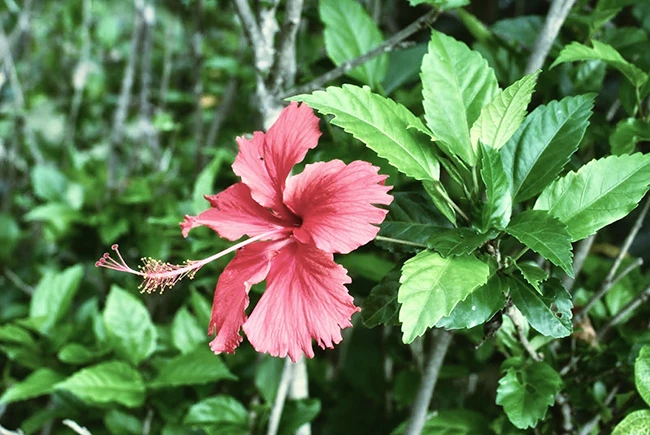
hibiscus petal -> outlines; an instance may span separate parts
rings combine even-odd
[[[283,214],[282,193],[285,186],[286,179],[294,165],[303,160],[308,150],[315,147],[321,134],[318,126],[319,122],[312,109],[303,103],[300,107],[294,102],[283,110],[276,121],[266,134],[259,132],[255,132],[253,138],[249,140],[243,137],[238,137],[237,141],[240,150],[232,166],[234,172],[241,177],[243,182],[250,187],[254,199],[263,206],[271,208],[279,214]]]
[[[373,206],[373,204],[389,205],[393,198],[386,193],[392,188],[382,184],[388,176],[378,174],[378,168],[366,162],[355,161],[346,166],[341,160],[334,160],[329,162],[307,165],[303,172],[289,179],[284,194],[285,204],[298,216],[302,218],[302,226],[294,231],[294,236],[303,243],[312,244],[327,252],[347,253],[372,240],[379,230],[378,226],[384,219],[387,211]]]
[[[284,224],[280,219],[252,199],[249,188],[244,183],[238,183],[231,186],[219,194],[211,196],[206,196],[212,207],[196,216],[185,216],[185,221],[180,223],[184,237],[187,237],[190,230],[199,226],[206,226],[214,230],[222,237],[231,240],[236,240],[245,235],[252,237],[266,232],[283,228]]]
[[[351,315],[361,309],[356,307],[344,284],[352,282],[344,268],[333,261],[333,255],[322,251],[314,247],[295,242],[282,249],[273,260],[267,279],[267,288],[248,320],[244,323],[243,328],[250,342],[257,351],[281,357],[288,355],[295,362],[303,352],[309,358],[313,358],[312,337],[322,348],[331,347],[342,340],[341,329],[351,326]]]
[[[251,286],[260,282],[265,279],[269,271],[271,260],[277,251],[285,242],[258,242],[241,248],[219,277],[214,296],[211,319],[209,326],[208,335],[213,334],[216,330],[216,337],[211,341],[210,346],[215,353],[232,353],[243,339],[239,332],[247,317],[245,311],[249,301],[248,292]]]

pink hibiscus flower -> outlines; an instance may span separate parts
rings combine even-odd
[[[303,352],[309,358],[313,357],[312,338],[324,349],[341,341],[341,329],[351,326],[351,316],[358,310],[344,285],[351,282],[346,270],[333,261],[333,253],[347,253],[374,239],[387,212],[373,205],[389,205],[392,200],[384,183],[387,176],[378,174],[378,168],[364,161],[355,161],[347,165],[339,160],[307,165],[301,174],[289,176],[293,166],[303,160],[308,150],[316,147],[320,133],[318,119],[307,105],[294,103],[283,110],[275,124],[265,133],[255,132],[251,140],[238,137],[239,152],[232,167],[242,181],[213,196],[205,196],[212,207],[197,216],[186,216],[181,226],[184,237],[196,226],[207,226],[224,238],[235,241],[245,235],[251,238],[201,261],[188,261],[180,267],[148,258],[140,271],[132,270],[124,261],[114,245],[119,261],[114,260],[106,253],[96,265],[140,275],[145,279],[141,289],[149,292],[171,286],[184,276],[191,276],[206,263],[236,250],[236,255],[221,274],[215,290],[209,334],[217,334],[209,345],[215,353],[233,353],[242,340],[241,328],[256,350],[280,357],[288,356],[295,362]],[[268,286],[249,318],[245,311],[249,303],[248,293],[251,286],[264,280]]]

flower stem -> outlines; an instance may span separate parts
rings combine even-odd
[[[401,244],[409,246],[412,246],[420,248],[427,248],[427,245],[419,243],[398,239],[390,238],[381,236],[377,236],[376,235],[375,240],[380,241],[382,241],[390,243]]]

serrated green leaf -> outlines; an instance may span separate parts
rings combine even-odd
[[[456,226],[456,212],[448,199],[449,196],[441,182],[437,181],[423,181],[422,184],[425,191],[437,209],[452,225]]]
[[[241,427],[246,429],[248,422],[248,411],[241,403],[231,396],[221,395],[210,397],[192,405],[183,419],[183,423],[187,425],[206,425],[215,424]]]
[[[557,266],[563,269],[570,277],[574,277],[572,258],[572,253],[571,236],[567,229],[566,225],[556,218],[548,213],[541,210],[529,210],[518,214],[512,219],[505,231],[514,237],[526,246],[550,261]]]
[[[499,381],[496,403],[503,406],[505,412],[511,422],[520,429],[535,427],[540,420],[544,418],[548,409],[555,401],[555,396],[560,390],[562,383],[561,377],[551,366],[544,362],[534,362],[528,365],[520,364],[505,364],[513,359],[504,362],[504,366],[511,365],[506,370],[504,375]]]
[[[391,325],[399,325],[398,318],[399,305],[397,301],[398,291],[400,285],[399,281],[401,273],[401,266],[398,266],[386,274],[380,283],[371,289],[370,293],[364,301],[362,305],[361,317],[364,324],[367,328],[372,328],[380,324]]]
[[[368,14],[360,3],[354,0],[319,0],[319,11],[320,17],[325,26],[324,33],[326,51],[328,55],[337,66],[348,60],[361,56],[382,43],[384,38],[374,21]],[[382,54],[347,73],[351,77],[373,87],[379,85],[385,77],[388,64],[388,58],[386,54]]]
[[[430,251],[422,251],[405,263],[402,269],[401,284],[398,295],[398,302],[402,304],[398,318],[402,321],[403,341],[409,343],[422,334],[429,328],[435,325],[443,316],[447,316],[459,302],[463,300],[474,290],[486,282],[489,274],[489,269],[488,265],[470,255],[444,258],[438,254]]]
[[[528,262],[521,262],[515,263],[516,268],[520,271],[527,282],[534,288],[541,293],[540,283],[544,282],[549,277],[548,272],[543,269],[534,262],[526,261]]]
[[[635,363],[635,381],[636,387],[640,395],[646,403],[650,406],[650,345],[644,345],[641,349]]]
[[[616,69],[621,72],[632,85],[638,88],[644,85],[648,79],[648,75],[633,64],[624,59],[616,49],[609,45],[592,39],[593,48],[587,46],[575,41],[564,47],[560,54],[551,66],[552,68],[559,64],[566,62],[594,60],[599,60]]]
[[[613,430],[612,435],[647,435],[650,427],[650,410],[638,410],[627,415]]]
[[[158,376],[154,379],[150,385],[151,388],[161,388],[185,385],[198,385],[213,382],[224,379],[229,380],[233,380],[238,379],[228,369],[219,357],[212,352],[208,346],[200,346],[191,352],[177,356],[162,367]]]
[[[379,236],[420,244],[424,244],[433,233],[441,227],[448,225],[444,218],[425,196],[417,192],[397,192],[392,194],[393,200],[389,207],[389,212],[380,226]],[[419,249],[415,246],[385,242],[380,240],[374,240],[377,245],[392,251],[396,250],[414,252]]]
[[[106,300],[106,304],[103,314],[103,319],[108,341],[117,355],[135,365],[146,359],[156,348],[157,332],[147,309],[142,301],[116,285],[113,285]]]
[[[317,91],[311,94],[302,94],[288,99],[292,101],[303,101],[320,113],[334,115],[330,123],[340,127],[365,144],[401,172],[418,180],[438,180],[440,173],[439,163],[434,155],[432,145],[415,129],[408,129],[408,125],[414,125],[418,122],[416,117],[404,106],[372,92],[366,87],[362,88],[351,85],[343,85],[343,87],[330,87],[323,91]]]
[[[32,295],[30,307],[30,318],[42,318],[43,320],[40,330],[46,332],[48,331],[67,314],[73,299],[77,292],[84,274],[84,270],[82,265],[75,265],[64,270],[58,273],[47,273],[39,282]]]
[[[502,158],[499,152],[491,147],[481,143],[481,177],[486,187],[486,200],[483,206],[481,224],[483,231],[487,231],[491,228],[503,229],[507,226],[510,220],[512,211],[512,189],[511,182],[504,169]]]
[[[200,345],[207,345],[208,341],[207,335],[204,329],[200,327],[195,317],[189,311],[187,307],[183,307],[176,312],[173,320],[171,333],[174,346],[182,353],[187,353]]]
[[[479,325],[492,318],[498,311],[504,307],[506,301],[505,294],[507,287],[504,287],[504,282],[498,275],[494,275],[483,285],[472,292],[462,301],[457,304],[448,316],[441,318],[435,327],[444,328],[449,330],[458,329],[469,329]]]
[[[0,404],[8,404],[14,402],[30,399],[48,394],[53,390],[54,385],[63,380],[65,376],[48,368],[39,368],[33,372],[25,379],[12,385],[4,392],[0,398]]]
[[[521,202],[536,195],[555,179],[577,149],[587,128],[592,111],[594,95],[582,95],[574,97],[569,97],[540,106],[527,116],[524,122],[501,150],[505,171],[511,177],[514,202]]]
[[[461,227],[459,228],[440,228],[430,236],[427,242],[428,247],[439,253],[445,257],[469,254],[481,246],[493,237],[492,233],[478,233],[470,228]]]
[[[530,326],[542,334],[549,337],[560,338],[568,336],[573,332],[572,319],[572,307],[571,296],[556,278],[551,278],[543,284],[541,295],[537,292],[519,276],[515,275],[510,277],[510,294],[513,302],[527,320]]]
[[[618,122],[613,132],[609,137],[609,141],[611,148],[611,152],[616,155],[629,154],[634,153],[638,141],[650,141],[650,123],[644,122],[641,120],[633,118],[628,118]]]
[[[423,103],[427,125],[447,152],[457,156],[470,166],[476,165],[478,150],[472,147],[469,130],[479,116],[482,108],[488,103],[493,100],[499,89],[494,71],[489,67],[486,60],[477,52],[470,50],[467,45],[437,31],[433,31],[429,45],[428,53],[424,56],[422,64]]]
[[[145,386],[139,373],[128,364],[120,361],[109,361],[80,370],[64,381],[56,384],[54,388],[65,390],[70,392],[84,401],[91,403],[118,403],[130,408],[139,407],[144,403],[145,395]]]
[[[524,119],[527,107],[531,100],[533,91],[540,71],[536,71],[522,78],[498,94],[492,101],[482,108],[480,115],[470,129],[470,135],[473,146],[476,150],[479,141],[497,150],[503,147],[520,126]]]
[[[632,155],[612,156],[589,162],[576,172],[571,172],[549,185],[538,198],[534,208],[538,210],[545,210],[567,225],[573,242],[585,238],[602,228],[622,218],[635,208],[647,191],[650,183],[650,156],[638,153]]]

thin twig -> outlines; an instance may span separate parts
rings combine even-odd
[[[536,40],[530,57],[525,70],[525,74],[529,74],[541,69],[553,43],[557,36],[569,12],[573,6],[576,0],[553,0],[543,27]]]
[[[149,408],[147,412],[147,414],[143,424],[142,431],[142,435],[149,435],[151,431],[152,422],[153,422],[154,413],[153,409]]]
[[[23,281],[20,276],[7,267],[4,267],[4,275],[19,289],[25,293],[31,296],[34,292],[34,288]]]
[[[19,430],[13,431],[9,430],[0,425],[0,435],[24,435],[24,431],[23,433],[22,430],[18,429]]]
[[[296,36],[301,17],[303,6],[303,0],[288,0],[286,4],[284,22],[281,30],[280,39],[279,50],[276,54],[276,58],[272,67],[269,81],[272,92],[277,94],[282,88],[293,86],[295,80],[296,68]]]
[[[427,245],[419,243],[403,240],[391,238],[380,236],[375,236],[375,240],[380,241],[391,243],[400,244],[417,247],[420,248],[427,248]]]
[[[555,397],[555,403],[560,406],[562,417],[562,425],[563,433],[568,434],[572,433],[573,431],[572,410],[567,396],[562,393],[558,393]]]
[[[623,319],[634,311],[650,298],[650,285],[641,292],[631,301],[627,304],[598,331],[597,335],[597,339],[600,340],[605,337],[611,328],[619,324]]]
[[[567,275],[565,275],[561,282],[562,282],[563,287],[570,291],[574,284],[577,277],[581,271],[585,261],[587,257],[595,239],[596,235],[594,234],[584,239],[577,243],[574,252],[574,259],[573,263],[574,277],[572,278]]]
[[[338,67],[328,72],[306,84],[291,89],[285,92],[282,98],[304,93],[308,93],[321,88],[329,82],[342,76],[353,69],[380,55],[391,51],[400,43],[421,29],[431,24],[437,19],[440,14],[439,10],[433,9],[391,37],[375,48],[364,54],[356,58],[346,61]]]
[[[131,36],[129,56],[127,62],[123,75],[120,94],[114,115],[113,126],[109,142],[109,151],[107,159],[107,182],[110,187],[114,187],[116,182],[117,163],[118,164],[116,152],[122,140],[134,80],[136,61],[138,55],[140,35],[142,26],[142,19],[138,6],[142,0],[135,0],[136,5],[133,31]]]
[[[525,334],[519,318],[515,312],[515,307],[511,305],[506,312],[506,314],[511,320],[513,324],[518,335],[519,340],[522,345],[524,349],[530,356],[533,360],[538,362],[543,360],[543,355],[536,352],[533,348],[531,344],[528,340]]]
[[[611,268],[602,283],[598,292],[592,296],[574,318],[574,324],[580,321],[587,315],[589,311],[613,286],[618,281],[635,268],[641,265],[643,260],[639,258],[631,265],[626,268],[615,280],[614,277],[633,242],[641,228],[650,207],[650,196],[646,201],[634,224],[624,242]]]
[[[89,70],[90,62],[89,63],[91,41],[90,30],[92,15],[92,0],[83,0],[82,25],[81,34],[82,42],[80,59],[76,67],[73,83],[74,91],[70,111],[68,125],[68,142],[71,146],[74,143],[77,119],[80,107],[83,100],[83,94],[86,87]]]
[[[433,337],[433,341],[431,349],[427,357],[426,365],[411,412],[407,426],[404,433],[406,435],[419,435],[425,423],[430,403],[440,372],[445,357],[453,337],[453,333],[440,329],[434,329],[431,333]]]
[[[68,419],[66,419],[61,422],[66,426],[69,427],[71,430],[77,434],[82,435],[92,435],[90,431],[86,428],[81,426],[77,423],[75,421]]]
[[[267,431],[267,435],[276,435],[278,430],[283,409],[293,376],[293,367],[289,358],[286,358],[278,388],[270,415]]]
[[[596,426],[600,421],[603,413],[599,412],[591,419],[578,431],[578,435],[587,435],[591,434]],[[608,395],[604,402],[604,407],[609,406],[616,396],[619,389],[619,385],[615,385],[612,389]]]

